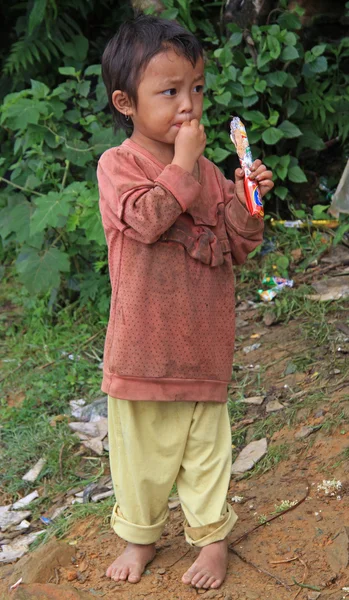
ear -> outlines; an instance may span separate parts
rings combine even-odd
[[[128,97],[128,95],[120,90],[115,90],[112,94],[112,101],[114,106],[118,111],[126,116],[132,117],[132,104]]]

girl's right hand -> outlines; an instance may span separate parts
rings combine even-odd
[[[181,126],[175,140],[175,152],[172,164],[176,164],[191,173],[193,172],[195,164],[204,151],[206,144],[206,136],[203,125],[199,123],[197,119],[193,119],[192,121],[185,121]]]

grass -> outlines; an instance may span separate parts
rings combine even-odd
[[[0,357],[2,365],[2,374],[0,404],[0,446],[3,460],[0,469],[0,488],[8,503],[40,486],[44,487],[46,499],[36,503],[43,510],[54,495],[82,483],[88,484],[101,468],[86,460],[78,475],[76,473],[81,462],[76,453],[80,445],[78,438],[72,434],[65,421],[56,422],[55,426],[49,425],[53,417],[69,411],[69,400],[84,397],[87,401],[100,396],[101,371],[98,367],[102,353],[105,325],[90,307],[70,307],[54,313],[48,312],[46,299],[33,301],[14,281],[2,281],[0,302],[2,307],[0,314]],[[22,476],[41,456],[46,459],[45,467],[36,482],[32,484],[22,481]]]

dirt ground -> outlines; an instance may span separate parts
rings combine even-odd
[[[182,524],[183,518],[180,506],[171,511],[170,520],[157,546],[157,555],[138,584],[116,583],[105,578],[105,570],[124,546],[106,524],[91,518],[78,522],[58,547],[40,548],[14,564],[0,568],[0,599],[32,598],[73,600],[77,598],[115,600],[188,600],[198,596],[230,600],[305,600],[349,598],[349,381],[344,377],[348,366],[348,354],[337,352],[339,334],[336,325],[349,317],[345,310],[327,317],[331,332],[323,345],[319,346],[303,335],[307,320],[273,325],[267,328],[250,307],[239,311],[235,365],[231,394],[237,400],[242,389],[245,397],[256,395],[256,389],[265,389],[267,399],[278,399],[285,407],[275,418],[273,427],[264,406],[248,406],[240,424],[233,424],[233,432],[244,427],[245,437],[238,451],[252,439],[259,427],[264,426],[264,434],[275,458],[283,448],[284,456],[266,472],[256,472],[250,477],[233,477],[227,498],[240,518],[229,537],[230,551],[227,579],[219,590],[197,590],[181,583],[181,576],[197,556],[197,550],[189,547],[184,540]],[[286,500],[300,504],[266,524],[262,522],[275,514],[275,506]],[[325,480],[338,480],[342,485],[331,495],[317,488]],[[295,435],[303,426],[320,427],[305,439],[296,439]],[[247,355],[242,349],[258,340],[261,347]],[[16,591],[9,592],[9,587],[22,576],[24,581]],[[299,366],[294,373],[284,374],[291,360]],[[238,539],[260,524],[258,528],[236,544]],[[244,497],[241,503],[232,502],[235,495]],[[300,357],[304,358],[304,366],[300,365]],[[74,590],[87,593],[75,595]]]

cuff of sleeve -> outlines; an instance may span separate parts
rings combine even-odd
[[[182,208],[183,212],[187,210],[197,197],[201,189],[200,183],[188,172],[177,165],[167,165],[159,176],[155,181],[157,183],[168,190],[176,199]]]
[[[264,228],[264,222],[262,218],[256,216],[252,216],[249,212],[247,206],[240,201],[235,194],[232,200],[227,207],[226,212],[226,216],[229,220],[229,224],[236,230],[239,232],[258,232]]]

